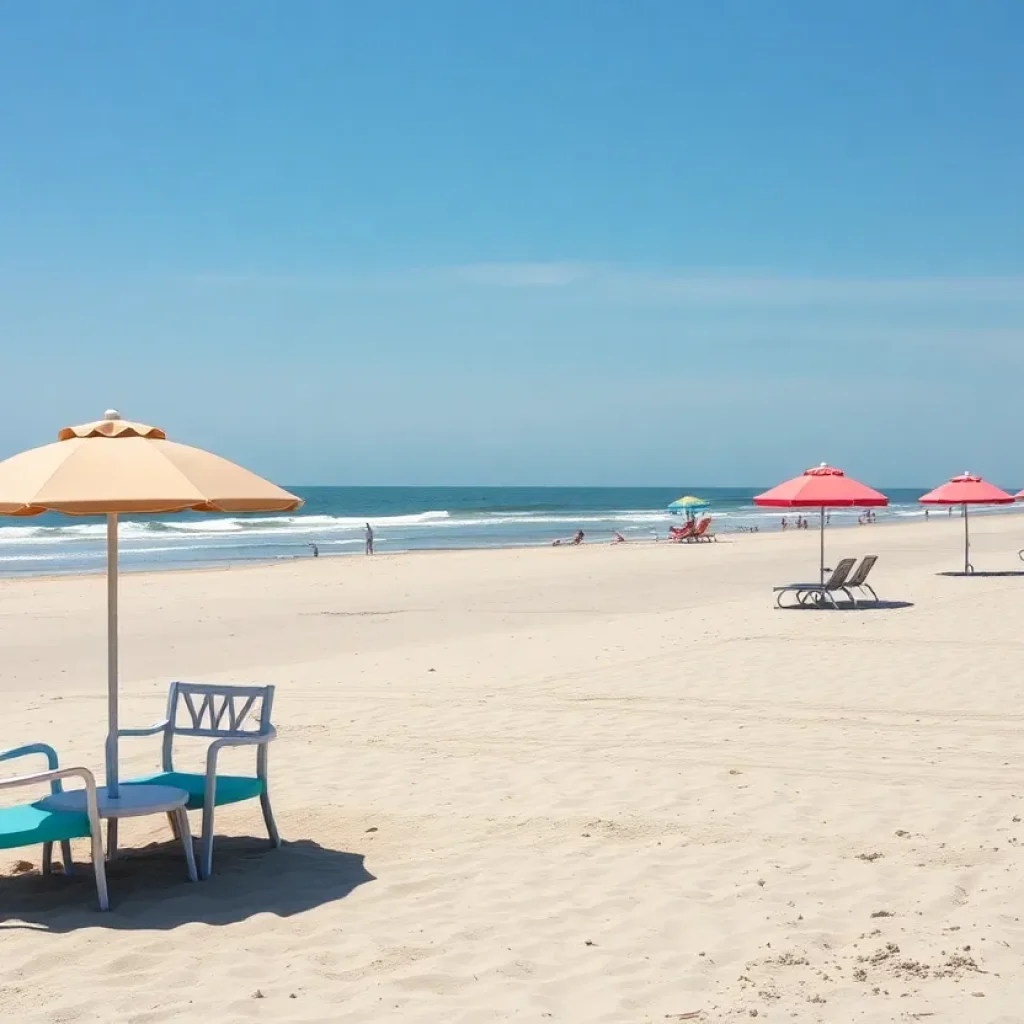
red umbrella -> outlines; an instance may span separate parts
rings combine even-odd
[[[1014,502],[1015,498],[1001,489],[990,484],[978,477],[965,472],[918,499],[920,503],[932,505],[962,505],[965,530],[965,554],[964,573],[974,572],[969,560],[969,539],[968,508],[969,504],[1009,504]]]
[[[888,497],[846,476],[842,470],[822,464],[753,498],[755,505],[765,507],[796,508],[819,508],[821,521],[820,566],[821,582],[824,582],[824,541],[825,509],[832,507],[880,507],[888,505]]]

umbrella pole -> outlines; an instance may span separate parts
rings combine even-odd
[[[820,507],[820,583],[824,586],[825,578],[824,555],[824,541],[825,519],[825,506]]]
[[[968,506],[965,502],[963,506],[964,513],[965,535],[965,559],[964,570],[965,574],[971,573],[972,569],[969,560],[969,543]]]
[[[106,768],[106,780],[109,796],[115,799],[118,795],[118,579],[118,519],[116,514],[107,514],[107,577],[108,645],[108,733],[105,752]]]

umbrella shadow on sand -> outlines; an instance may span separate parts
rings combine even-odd
[[[988,571],[978,570],[970,572],[965,572],[961,570],[955,571],[945,571],[937,573],[936,575],[946,577],[970,578],[972,577],[991,578],[1014,577],[1024,577],[1024,570],[1018,570]]]
[[[90,863],[76,861],[72,879],[57,873],[44,878],[36,871],[0,878],[0,931],[21,928],[63,933],[88,928],[167,930],[195,922],[217,925],[232,924],[266,912],[285,918],[345,898],[357,887],[376,878],[365,869],[363,855],[329,849],[308,840],[284,843],[280,849],[268,849],[266,839],[217,837],[213,876],[196,884],[188,881],[180,845],[176,842],[157,844],[123,854],[107,866],[111,911],[103,914],[96,907],[93,873]]]

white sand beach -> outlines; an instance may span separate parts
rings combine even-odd
[[[214,877],[192,885],[162,815],[121,824],[127,857],[110,866],[111,913],[96,912],[85,841],[75,843],[77,879],[40,879],[38,847],[0,854],[0,1014],[24,1024],[71,1022],[540,1022],[639,1024],[670,1021],[1009,1022],[1024,1021],[1024,718],[1018,656],[1024,609],[1024,527],[1016,516],[972,518],[975,567],[1011,575],[944,576],[962,566],[962,522],[940,516],[928,522],[830,531],[827,558],[878,553],[872,583],[891,607],[833,612],[775,610],[770,585],[816,575],[817,531],[730,537],[700,547],[660,544],[320,559],[282,566],[126,576],[121,587],[122,723],[143,726],[161,717],[168,681],[179,679],[277,684],[270,778],[283,849],[268,851],[257,802],[219,810]],[[57,746],[64,763],[101,771],[105,726],[105,609],[102,577],[0,581],[4,748],[39,739]],[[133,739],[122,746],[123,775],[156,769],[158,742]],[[250,752],[227,759],[225,767],[249,767]]]

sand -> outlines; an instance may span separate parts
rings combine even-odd
[[[123,723],[158,720],[170,678],[278,684],[270,780],[284,848],[269,852],[257,803],[220,809],[214,877],[191,885],[162,816],[122,824],[128,856],[110,867],[111,913],[95,911],[85,843],[76,843],[77,879],[38,877],[39,848],[0,852],[0,1014],[26,1024],[87,1021],[478,1022],[850,1021],[1024,1021],[1024,745],[1019,664],[1024,603],[1021,519],[976,517],[974,564],[1010,575],[944,576],[962,562],[960,520],[831,531],[828,555],[879,553],[873,581],[888,607],[833,613],[775,611],[770,584],[815,574],[817,533],[743,536],[704,546],[635,545],[310,560],[284,566],[127,576],[122,591]],[[105,725],[103,580],[90,578],[0,582],[0,685],[3,689],[3,747],[43,739],[59,747],[63,762],[101,769]],[[156,768],[157,743],[141,739],[124,744],[125,774]]]

